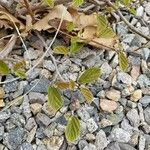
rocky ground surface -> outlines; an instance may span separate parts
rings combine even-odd
[[[91,105],[86,104],[84,98],[80,95],[79,91],[75,91],[77,109],[76,114],[79,116],[81,125],[81,135],[79,139],[73,143],[68,144],[64,136],[64,130],[67,123],[65,119],[64,114],[70,111],[73,106],[70,102],[70,93],[67,91],[63,92],[65,105],[55,114],[47,105],[47,88],[49,84],[55,76],[55,67],[48,54],[42,63],[29,74],[27,80],[19,80],[5,84],[0,86],[0,109],[4,108],[7,103],[13,99],[21,95],[27,91],[39,80],[40,80],[39,84],[19,103],[4,111],[0,111],[0,150],[72,150],[126,150],[150,150],[150,69],[150,49],[146,47],[135,51],[133,51],[148,42],[145,39],[134,33],[130,32],[123,22],[120,21],[113,26],[119,37],[126,53],[127,53],[130,65],[127,72],[121,72],[118,63],[118,56],[115,52],[96,49],[89,47],[85,47],[75,56],[70,58],[57,56],[55,57],[58,61],[58,68],[63,78],[67,80],[68,79],[76,80],[80,73],[88,67],[96,66],[100,66],[102,70],[102,75],[96,83],[89,86],[94,96],[94,100]],[[135,17],[125,12],[128,20],[143,33],[150,36],[150,3],[146,3],[142,6],[137,6],[137,13]],[[24,52],[24,58],[29,57],[32,63],[35,64],[41,56],[42,52],[30,46],[28,40],[26,43],[29,48],[29,56]],[[63,45],[64,43],[61,39],[57,38],[54,45]],[[21,49],[14,51],[14,55],[23,53]],[[4,81],[15,78],[11,75],[8,75]],[[34,37],[29,41],[40,42],[40,41]],[[51,37],[46,42],[48,43],[51,41]]]

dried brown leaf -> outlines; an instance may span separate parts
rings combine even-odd
[[[56,6],[42,19],[37,22],[33,25],[33,29],[35,29],[39,31],[44,30],[46,30],[51,28],[53,27],[49,24],[49,20],[50,21],[57,18],[57,19],[61,19],[62,15],[63,14],[64,14],[63,19],[64,20],[71,22],[72,22],[72,17],[70,13],[68,12],[66,7],[62,5],[58,5]]]
[[[4,20],[8,22],[7,23],[10,27],[11,25],[13,28],[15,23],[16,25],[20,30],[24,30],[25,28],[24,24],[12,15],[8,12],[7,12],[4,10],[0,10],[0,20]]]

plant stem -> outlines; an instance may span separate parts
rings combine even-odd
[[[109,0],[103,0],[116,11],[122,20],[122,22],[123,20],[125,24],[135,33],[136,33],[142,37],[148,40],[149,41],[150,41],[150,37],[145,35],[138,30],[132,25],[128,22],[128,21],[123,15],[119,9]],[[98,0],[94,0],[95,3],[96,1],[97,5],[100,5],[100,2]]]
[[[32,21],[34,21],[34,16],[32,10],[28,1],[29,0],[24,0],[25,5],[27,9],[28,10],[31,17],[32,17]]]

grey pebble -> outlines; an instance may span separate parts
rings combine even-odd
[[[129,142],[129,141],[131,137],[130,133],[126,131],[121,128],[115,128],[111,133],[110,138],[109,136],[110,140],[120,142],[126,143]]]
[[[4,135],[3,142],[9,149],[14,150],[20,146],[23,142],[25,139],[24,140],[25,134],[25,132],[23,128],[19,128],[19,127],[14,129],[8,133],[5,133]]]
[[[102,130],[100,130],[96,135],[95,145],[96,145],[97,150],[102,150],[107,147],[107,146],[109,142],[108,143],[107,138],[105,132]]]
[[[120,150],[138,150],[128,144],[124,143],[119,143]]]
[[[150,107],[147,107],[144,111],[145,120],[150,126]]]
[[[86,121],[88,131],[91,133],[95,132],[98,128],[98,126],[96,122],[95,122],[93,118],[91,118],[87,120],[87,123]]]
[[[18,87],[18,81],[12,81],[14,82],[7,83],[4,85],[4,89],[6,93],[14,92],[17,91]],[[11,75],[9,75],[7,76],[5,81],[16,79]]]
[[[32,144],[26,142],[22,144],[20,149],[23,150],[34,150],[32,146]]]
[[[0,125],[0,142],[3,138],[4,130],[4,126]]]
[[[55,70],[55,65],[53,64],[51,60],[44,60],[43,64],[44,68],[48,69],[49,71],[54,72]]]
[[[29,92],[27,91],[31,90],[31,92],[47,93],[47,90],[50,83],[50,81],[44,77],[41,78],[43,79],[36,79],[32,81],[30,81],[32,82],[25,87],[25,92]],[[34,86],[35,86],[32,90],[30,89]]]
[[[109,144],[105,150],[121,150],[119,146],[119,143],[117,142],[113,142]]]
[[[44,104],[46,100],[45,97],[45,95],[37,92],[30,92],[29,95],[29,99],[30,103],[37,103]]]
[[[139,115],[137,109],[132,109],[129,111],[128,112],[126,115],[132,126],[137,127],[139,126],[140,120]]]
[[[29,100],[28,96],[24,96],[23,103],[22,102],[23,113],[26,118],[27,119],[28,119],[32,116],[30,108]]]
[[[51,121],[49,117],[46,115],[42,113],[38,113],[36,117],[37,123],[40,124],[47,126],[49,125]]]
[[[150,96],[145,96],[141,98],[139,102],[145,107],[147,107],[150,103]]]
[[[84,109],[86,108],[81,107],[77,112],[78,115],[82,120],[86,122],[89,118],[90,120],[90,116],[89,113]]]
[[[4,122],[9,118],[10,118],[11,115],[10,112],[2,112],[1,110],[0,115],[0,123]]]
[[[138,78],[137,82],[140,86],[142,89],[142,87],[146,87],[150,86],[150,80],[145,74],[141,74]]]
[[[88,142],[85,140],[80,140],[78,144],[79,150],[83,150],[87,145],[88,147]]]

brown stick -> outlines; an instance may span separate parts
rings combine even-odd
[[[24,2],[28,11],[29,11],[30,16],[32,17],[32,21],[34,21],[34,16],[30,6],[28,0],[24,0]]]

